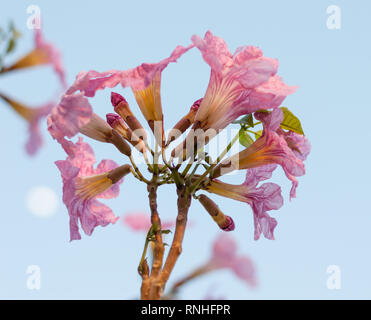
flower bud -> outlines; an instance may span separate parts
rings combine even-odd
[[[144,153],[146,149],[144,142],[134,134],[132,130],[128,127],[124,121],[119,115],[111,113],[110,113],[106,115],[107,123],[114,129],[139,151],[139,152]]]
[[[168,145],[173,141],[183,134],[193,123],[198,109],[202,101],[202,98],[196,101],[195,101],[191,107],[189,112],[180,120],[178,122],[171,130],[168,135],[167,141],[167,145]]]
[[[117,149],[122,153],[129,157],[131,156],[131,149],[130,147],[125,140],[116,130],[111,128],[111,136],[109,142],[116,146]]]
[[[129,164],[125,164],[125,165],[120,166],[110,171],[107,177],[112,181],[112,185],[116,183],[125,176],[130,173],[131,166]]]
[[[111,94],[111,102],[114,107],[115,112],[120,115],[132,131],[135,131],[136,135],[143,138],[143,140],[147,140],[147,135],[144,128],[142,126],[138,120],[134,115],[131,110],[128,103],[123,96],[117,93],[113,92]]]
[[[221,229],[225,231],[233,231],[235,228],[234,222],[232,218],[224,214],[219,208],[216,204],[215,202],[205,195],[201,194],[198,199],[203,206],[220,228]]]

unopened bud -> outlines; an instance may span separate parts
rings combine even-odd
[[[107,177],[112,181],[112,185],[116,183],[125,176],[130,173],[131,166],[129,164],[125,164],[125,165],[120,166],[110,171]]]
[[[145,130],[137,119],[132,112],[127,102],[124,97],[117,93],[113,92],[111,94],[111,102],[114,107],[115,112],[121,116],[131,130],[136,132],[136,133],[140,132],[140,137],[142,137],[146,141],[147,137]]]
[[[110,126],[117,131],[120,135],[135,147],[139,152],[144,153],[146,149],[145,147],[145,143],[133,133],[133,131],[128,127],[124,121],[119,115],[111,113],[110,113],[106,115],[106,117],[107,121]]]
[[[118,150],[122,153],[129,157],[131,156],[131,149],[130,147],[122,136],[115,130],[111,128],[111,133],[110,142],[114,145],[115,145]]]
[[[191,107],[189,112],[180,120],[178,122],[171,130],[168,135],[167,141],[167,145],[168,145],[173,141],[183,134],[193,123],[195,118],[195,116],[202,101],[202,98],[196,101],[195,101]]]
[[[233,231],[235,227],[233,219],[222,212],[216,204],[215,202],[205,195],[202,194],[197,198],[212,218],[222,230],[227,231]]]

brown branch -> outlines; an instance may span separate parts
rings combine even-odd
[[[209,272],[213,270],[214,270],[210,264],[206,264],[204,265],[199,267],[192,272],[188,275],[176,282],[172,287],[168,295],[169,297],[173,297],[177,292],[179,287],[192,280]]]
[[[155,289],[153,284],[159,275],[162,265],[164,253],[164,245],[162,239],[161,221],[157,209],[157,185],[154,181],[153,183],[148,184],[147,189],[149,193],[149,201],[151,213],[151,222],[154,229],[155,243],[153,253],[153,259],[151,272],[149,280],[150,282],[150,296],[152,296]]]
[[[140,274],[142,278],[141,293],[141,299],[143,300],[147,300],[149,299],[150,289],[149,269],[149,268],[146,260],[144,260],[141,267]]]
[[[177,204],[178,206],[178,214],[176,222],[176,227],[171,247],[165,263],[158,280],[156,286],[159,291],[159,298],[164,289],[164,288],[177,261],[182,251],[182,244],[186,227],[188,211],[191,203],[191,197],[187,190],[185,186],[182,186],[177,188],[178,198]]]

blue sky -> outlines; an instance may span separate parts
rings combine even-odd
[[[61,48],[70,84],[80,70],[128,69],[144,62],[155,62],[167,56],[179,44],[188,45],[193,34],[203,35],[208,29],[225,39],[232,51],[240,45],[255,45],[260,47],[266,56],[280,59],[279,73],[287,84],[300,86],[296,93],[286,99],[284,104],[302,119],[304,130],[312,145],[312,151],[306,163],[307,174],[301,178],[297,198],[289,203],[288,196],[290,185],[280,171],[273,179],[284,188],[285,206],[271,214],[278,219],[275,242],[263,239],[254,242],[251,209],[244,204],[216,197],[218,204],[235,219],[236,229],[233,235],[238,242],[240,252],[249,255],[256,264],[260,285],[253,290],[241,283],[228,270],[212,274],[186,286],[182,292],[182,298],[203,298],[211,287],[217,295],[232,299],[342,299],[347,298],[370,299],[371,267],[369,231],[370,223],[369,194],[370,132],[368,128],[371,114],[368,95],[370,83],[371,59],[369,3],[365,1],[212,1],[189,1],[182,3],[167,1],[123,1],[57,2],[56,1],[9,1],[0,13],[2,27],[12,18],[23,35],[16,52],[9,60],[14,60],[32,47],[32,32],[26,28],[28,4],[40,6],[45,37]],[[48,186],[62,198],[62,185],[54,161],[65,157],[60,147],[44,132],[45,146],[35,158],[29,158],[22,149],[26,136],[26,124],[1,102],[0,107],[1,174],[0,273],[0,298],[27,299],[124,299],[137,297],[140,283],[136,270],[145,235],[131,232],[120,224],[96,229],[93,236],[69,244],[68,215],[61,202],[55,214],[45,219],[32,215],[26,204],[27,193],[35,186]],[[167,125],[171,127],[193,102],[204,94],[210,71],[197,50],[193,50],[165,70],[162,80],[162,98]],[[186,234],[183,254],[171,279],[175,280],[194,268],[209,255],[211,244],[219,232],[195,201],[189,214],[194,226]],[[57,79],[48,67],[0,77],[0,89],[31,105],[36,105],[51,97],[57,88]],[[145,186],[128,177],[121,188],[120,197],[109,202],[116,214],[121,216],[130,211],[147,210]],[[168,196],[173,187],[164,187],[159,190],[159,213],[165,218],[175,217],[176,198]],[[326,10],[329,5],[338,5],[341,10],[341,30],[329,30],[326,25],[327,15]],[[28,265],[39,265],[41,272],[41,290],[29,290],[26,285]],[[341,290],[329,290],[326,286],[328,265],[338,265],[341,271]],[[98,93],[93,102],[94,108],[100,116],[110,111],[109,90]],[[121,159],[107,146],[92,142],[97,158]],[[133,106],[135,100],[129,91],[122,91]],[[231,177],[235,182],[242,181],[243,175]]]

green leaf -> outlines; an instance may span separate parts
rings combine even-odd
[[[285,107],[281,107],[281,109],[283,112],[284,117],[282,122],[280,126],[281,126],[281,128],[295,132],[299,134],[304,135],[300,120],[287,108]]]
[[[161,233],[166,234],[167,234],[171,233],[171,230],[167,229],[165,230],[161,230]]]
[[[246,124],[250,126],[250,127],[254,127],[254,123],[252,114],[247,114],[249,115],[246,115],[238,120],[234,121],[233,124]]]
[[[248,133],[249,132],[247,132],[241,128],[239,132],[239,140],[240,144],[244,146],[245,147],[249,147],[254,141]]]
[[[15,46],[16,43],[15,38],[11,38],[8,43],[6,51],[6,54],[10,53],[14,50]]]
[[[21,34],[16,28],[13,22],[14,21],[10,21],[9,26],[9,32],[11,32],[14,39],[18,39],[21,35]]]
[[[255,139],[257,139],[261,137],[262,135],[262,130],[260,130],[254,133],[255,137]]]

